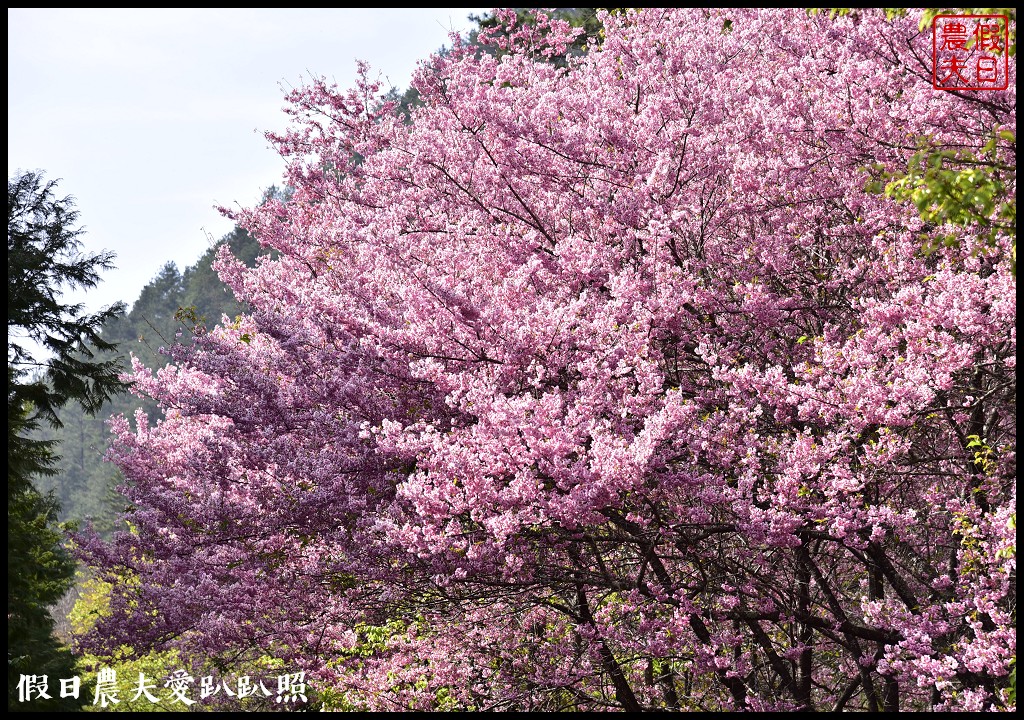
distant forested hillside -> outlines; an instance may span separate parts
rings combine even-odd
[[[190,342],[192,328],[201,318],[212,324],[219,322],[222,315],[233,317],[245,310],[213,271],[212,264],[219,246],[226,243],[235,256],[252,266],[261,250],[257,242],[242,229],[236,228],[212,247],[193,265],[180,272],[173,262],[168,262],[143,289],[128,313],[105,327],[102,337],[119,345],[114,355],[122,359],[125,367],[130,367],[130,355],[134,354],[150,368],[162,367],[169,359],[159,351],[175,342]],[[117,514],[123,507],[123,499],[113,491],[121,479],[118,469],[102,460],[109,438],[106,420],[112,415],[122,413],[130,417],[141,406],[153,419],[157,413],[154,402],[127,393],[115,398],[94,417],[87,415],[79,405],[71,403],[59,413],[64,427],[55,431],[47,426],[39,430],[39,439],[56,439],[59,444],[55,449],[60,458],[57,475],[38,479],[41,491],[53,490],[62,507],[62,519],[84,520],[91,519],[99,530],[107,532],[115,526]]]

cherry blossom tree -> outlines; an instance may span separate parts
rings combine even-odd
[[[165,410],[158,424],[115,418],[112,457],[128,477],[129,530],[108,543],[82,537],[82,555],[120,582],[90,644],[171,647],[219,669],[269,654],[306,673],[325,707],[347,708],[826,710],[1008,709],[1007,678],[1015,651],[1015,289],[1009,233],[925,222],[915,207],[876,189],[902,171],[921,144],[995,154],[1008,197],[1014,194],[1015,146],[999,130],[1015,127],[1015,90],[950,93],[930,86],[930,42],[914,14],[889,19],[869,11],[833,18],[791,10],[645,10],[600,16],[604,34],[581,56],[565,55],[577,32],[555,19],[517,26],[510,11],[480,37],[497,52],[462,44],[425,64],[413,82],[424,104],[397,118],[368,69],[347,93],[319,79],[288,94],[290,129],[269,136],[287,162],[291,197],[229,214],[274,253],[251,270],[223,252],[216,269],[252,312],[208,330],[155,375],[136,363],[133,385]]]

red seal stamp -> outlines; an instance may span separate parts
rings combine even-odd
[[[1004,15],[937,15],[933,20],[933,86],[938,89],[949,90],[1005,90],[1009,85],[1008,47],[1008,18]]]

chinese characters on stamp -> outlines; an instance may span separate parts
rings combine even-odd
[[[933,20],[933,86],[938,89],[949,90],[1005,90],[1009,83],[1008,50],[1008,21],[1006,15],[937,15]]]

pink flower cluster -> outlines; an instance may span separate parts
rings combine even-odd
[[[276,254],[250,269],[223,252],[215,268],[252,311],[174,351],[174,364],[156,374],[134,368],[137,390],[158,399],[166,414],[152,427],[115,418],[112,457],[126,475],[131,529],[108,543],[83,538],[83,555],[120,583],[90,642],[99,647],[176,645],[191,656],[226,663],[271,654],[306,672],[327,706],[372,709],[1004,709],[1015,633],[1015,276],[1011,270],[1012,236],[924,224],[914,207],[866,189],[871,179],[904,171],[921,142],[980,153],[995,129],[1015,127],[1015,91],[952,94],[931,87],[929,34],[918,31],[918,19],[865,11],[837,18],[797,10],[644,10],[602,15],[604,34],[565,68],[549,62],[578,32],[554,20],[518,29],[507,12],[500,53],[463,43],[423,64],[414,81],[424,105],[398,118],[365,67],[359,85],[346,93],[319,80],[288,94],[291,128],[269,136],[287,162],[291,196],[231,216]],[[1014,143],[999,139],[998,160],[1014,169]],[[921,247],[936,232],[957,240],[929,253]]]

